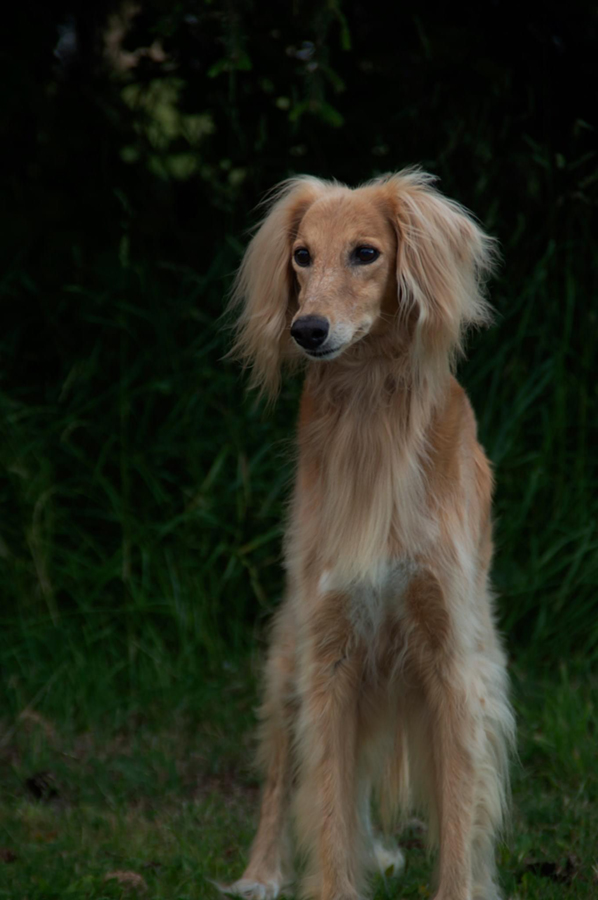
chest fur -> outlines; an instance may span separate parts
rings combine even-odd
[[[365,413],[345,410],[342,415],[332,409],[327,416],[322,416],[303,427],[300,436],[300,457],[287,547],[291,554],[319,572],[334,571],[346,582],[369,584],[379,594],[384,579],[375,574],[384,571],[388,561],[417,556],[433,540],[435,527],[426,500],[426,487],[421,447],[414,442],[407,444],[400,417],[387,410]]]
[[[420,569],[416,563],[407,559],[397,559],[381,562],[364,577],[349,584],[344,582],[342,572],[337,569],[325,569],[318,580],[318,592],[321,598],[329,591],[340,592],[346,597],[347,610],[354,632],[366,639],[374,639],[388,619],[389,612],[394,617],[402,615],[404,597],[413,578]]]

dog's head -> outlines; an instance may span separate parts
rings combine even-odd
[[[279,187],[267,215],[249,245],[237,278],[233,301],[242,303],[235,352],[253,367],[253,383],[272,395],[277,391],[283,357],[296,353],[319,363],[339,357],[358,342],[379,338],[404,349],[420,361],[450,363],[468,326],[487,322],[490,314],[479,287],[492,262],[494,245],[462,207],[444,197],[432,186],[433,178],[418,170],[409,170],[371,182],[354,190],[338,184],[307,177],[291,179]]]

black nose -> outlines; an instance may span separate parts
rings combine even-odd
[[[328,336],[330,327],[327,319],[321,316],[309,315],[298,318],[291,327],[291,335],[298,344],[305,349],[309,350],[318,348],[325,342]]]

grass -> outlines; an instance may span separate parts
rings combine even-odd
[[[12,900],[46,900],[71,897],[75,900],[142,896],[153,899],[192,900],[218,897],[209,879],[227,880],[240,876],[255,825],[260,790],[252,766],[255,689],[254,665],[244,660],[204,685],[195,716],[180,708],[180,697],[173,697],[169,710],[159,706],[79,733],[28,709],[4,726],[0,747],[0,897]],[[595,897],[598,881],[598,777],[595,766],[595,746],[598,723],[598,680],[584,669],[561,668],[540,678],[521,665],[512,672],[519,725],[519,760],[513,767],[514,804],[511,829],[498,851],[505,897],[535,900]],[[398,882],[375,881],[375,898],[429,897],[430,862],[424,853],[420,828],[415,823],[397,837],[407,851],[407,869]]]
[[[0,585],[4,600],[0,620],[0,662],[8,673],[5,702],[14,714],[34,700],[41,713],[62,718],[65,702],[77,722],[92,721],[120,697],[135,707],[185,681],[189,690],[230,653],[243,653],[251,643],[253,630],[274,607],[281,592],[280,534],[291,471],[290,444],[300,379],[286,381],[277,411],[267,413],[243,399],[243,382],[235,367],[222,359],[229,343],[218,316],[226,283],[221,273],[232,270],[239,247],[225,247],[207,274],[118,259],[106,292],[65,286],[48,324],[59,334],[45,386],[18,380],[19,339],[8,335],[3,361],[14,360],[1,392],[0,499],[4,511],[0,542]],[[494,328],[473,338],[461,375],[478,414],[480,437],[496,469],[496,579],[501,625],[520,648],[535,646],[539,662],[570,655],[598,658],[598,540],[597,393],[591,376],[593,329],[589,299],[577,286],[570,251],[552,249],[517,292],[507,279],[496,284],[493,298],[499,314]],[[32,336],[32,353],[48,349],[45,337],[37,347]]]
[[[281,591],[280,532],[291,469],[289,447],[299,382],[287,381],[276,412],[267,414],[243,399],[241,377],[223,358],[228,343],[218,318],[226,281],[241,248],[226,244],[206,274],[118,257],[103,290],[65,284],[49,317],[43,303],[30,318],[46,322],[40,339],[24,318],[3,336],[0,453],[0,500],[5,511],[0,536],[0,664],[4,726],[0,740],[0,898],[111,898],[137,890],[105,876],[126,871],[142,878],[149,898],[216,898],[207,878],[228,879],[240,874],[255,824],[258,786],[249,764],[255,694],[254,663],[244,663]],[[461,374],[479,418],[480,436],[495,466],[498,610],[515,660],[515,694],[519,714],[521,767],[514,767],[514,828],[499,852],[506,897],[529,898],[594,897],[598,798],[595,764],[598,633],[598,489],[592,311],[570,247],[549,250],[522,282],[505,278],[494,286],[497,326],[473,339]],[[417,830],[403,836],[410,861],[399,887],[376,885],[376,898],[428,896],[429,869]],[[44,385],[20,377],[22,349],[50,356]],[[559,667],[559,660],[584,659],[583,668]]]

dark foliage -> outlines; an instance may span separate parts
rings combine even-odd
[[[598,580],[596,429],[596,280],[594,236],[598,175],[596,151],[596,7],[580,0],[551,12],[494,1],[470,7],[347,2],[271,4],[237,0],[139,3],[65,2],[13,8],[2,82],[4,163],[2,229],[4,326],[0,340],[0,402],[2,407],[0,564],[6,614],[4,641],[9,665],[42,684],[50,671],[94,647],[109,666],[144,656],[134,646],[177,660],[220,654],[224,641],[241,647],[260,607],[270,610],[280,589],[279,530],[296,385],[288,384],[276,416],[265,417],[244,401],[238,372],[222,359],[229,339],[218,320],[256,203],[266,190],[291,172],[304,171],[353,183],[415,162],[440,175],[442,190],[469,206],[501,241],[505,266],[492,294],[499,313],[497,328],[476,338],[462,374],[480,418],[481,436],[497,468],[498,556],[496,572],[503,623],[523,644],[535,640],[542,657],[598,648],[596,591]],[[142,678],[119,669],[121,687]]]

